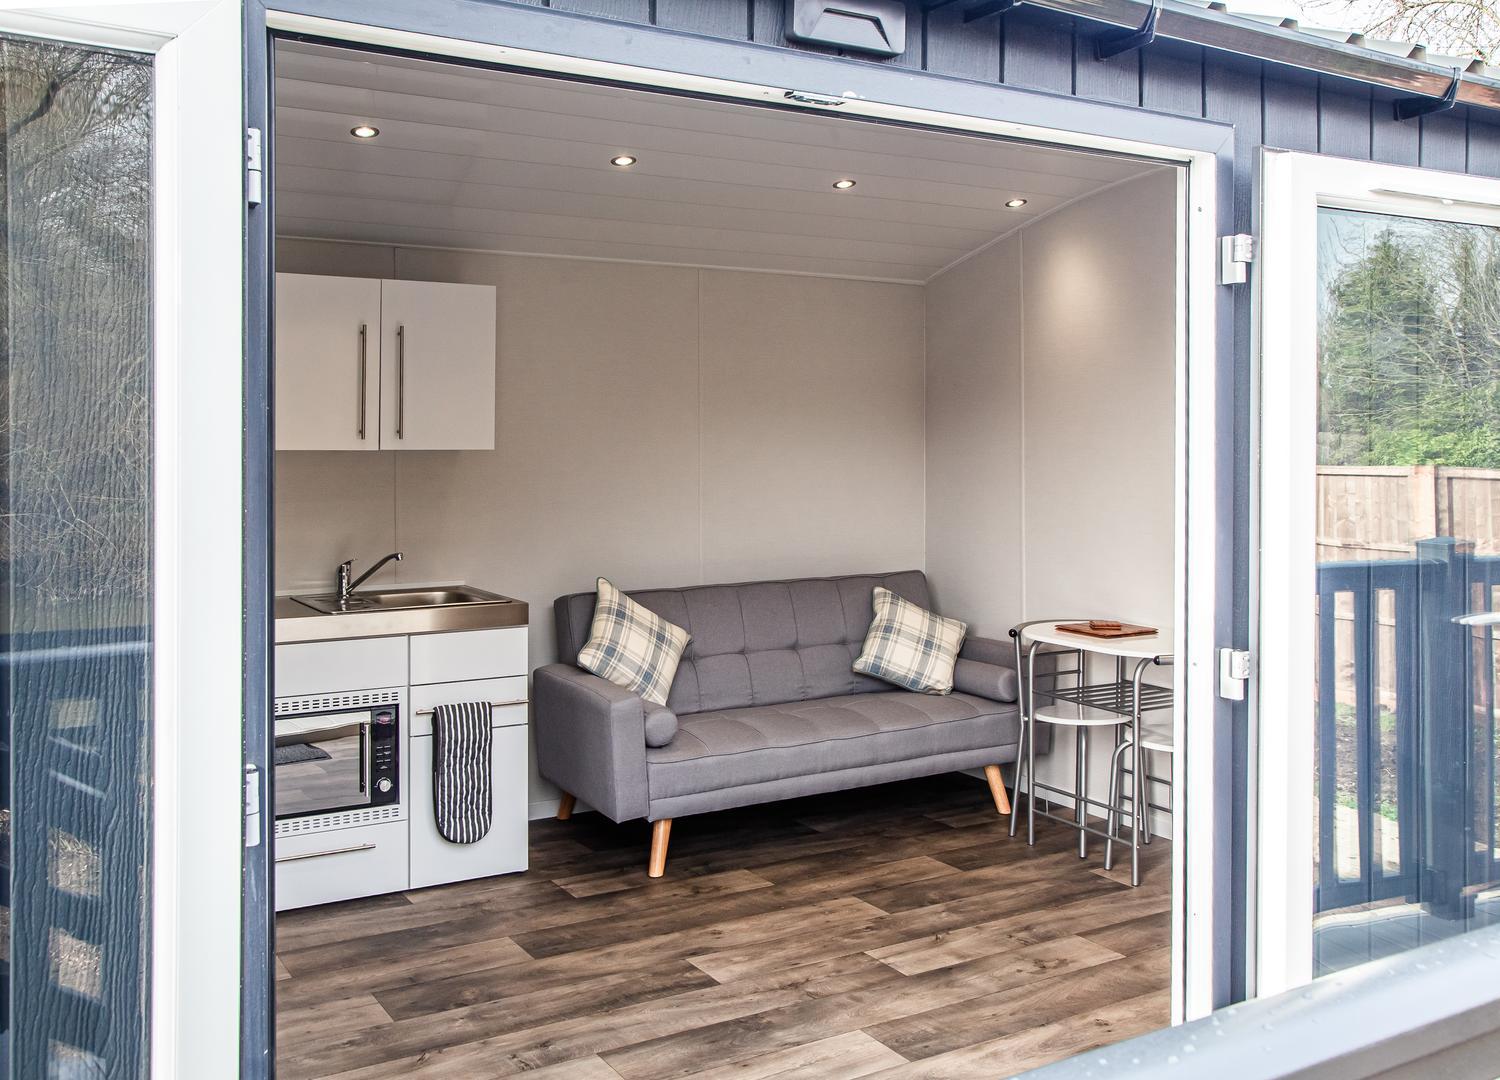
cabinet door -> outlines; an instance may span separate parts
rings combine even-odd
[[[528,869],[528,807],[527,780],[528,728],[524,725],[492,728],[492,823],[488,834],[473,845],[454,845],[443,838],[437,827],[433,803],[433,736],[410,738],[410,887],[416,888]]]
[[[275,320],[276,381],[275,396],[277,450],[374,450],[379,448],[381,284],[380,280],[278,273],[277,278]]]
[[[494,449],[495,373],[496,369],[495,290],[489,286],[385,280],[382,295],[382,339],[381,438],[383,448],[423,450],[446,449]]]

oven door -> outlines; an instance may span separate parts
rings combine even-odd
[[[275,812],[278,819],[367,808],[378,799],[371,781],[372,757],[372,713],[368,710],[280,716],[275,719]]]

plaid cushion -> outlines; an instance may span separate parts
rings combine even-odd
[[[578,654],[577,665],[658,705],[664,705],[683,652],[690,639],[687,632],[636,603],[601,576],[597,583],[597,599],[589,639]]]
[[[853,662],[853,670],[916,692],[944,695],[952,691],[955,662],[967,628],[965,623],[941,617],[905,600],[883,586],[875,586],[873,598],[874,619],[866,636],[861,655]]]

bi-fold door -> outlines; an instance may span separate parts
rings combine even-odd
[[[3,619],[0,835],[5,863],[0,981],[0,1076],[233,1076],[238,1067],[243,794],[242,715],[243,228],[242,15],[239,3],[203,0],[129,6],[40,2],[0,12],[0,385],[5,397],[0,437]]]
[[[1500,724],[1495,627],[1500,621],[1500,181],[1269,151],[1262,164],[1259,597],[1257,991],[1262,995],[1500,920]]]

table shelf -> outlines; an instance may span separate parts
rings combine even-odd
[[[1085,706],[1112,712],[1129,718],[1134,712],[1134,685],[1127,680],[1107,683],[1089,684],[1079,687],[1037,689],[1037,696],[1050,698],[1054,701]],[[1140,708],[1142,712],[1171,708],[1174,703],[1174,692],[1172,688],[1141,682],[1140,687]]]

